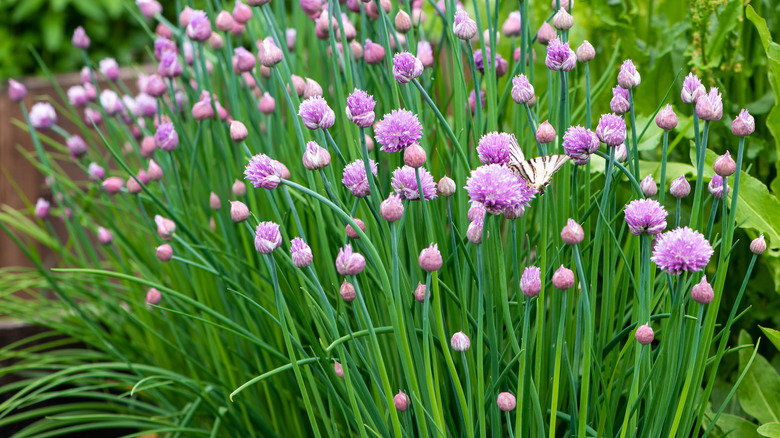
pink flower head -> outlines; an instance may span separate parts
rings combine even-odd
[[[531,298],[538,296],[541,290],[542,285],[541,280],[541,271],[539,267],[534,266],[530,266],[525,268],[519,282],[520,289],[524,296]]]
[[[572,70],[576,64],[576,54],[569,46],[569,42],[563,43],[556,37],[548,43],[547,54],[545,62],[546,66],[551,70],[556,71],[562,71],[567,72]]]
[[[464,41],[469,41],[476,36],[478,30],[477,27],[477,23],[472,19],[466,11],[462,9],[458,9],[454,15],[453,32],[456,37]]]
[[[368,128],[374,123],[375,117],[374,109],[376,104],[372,96],[362,90],[355,88],[352,94],[349,95],[347,99],[346,113],[347,119],[351,121],[361,128]]]
[[[38,198],[34,210],[34,214],[37,218],[42,219],[47,218],[49,215],[50,207],[50,203],[43,198]]]
[[[635,333],[635,337],[638,343],[642,345],[649,345],[654,339],[654,332],[652,328],[647,323],[638,327]]]
[[[77,159],[83,156],[87,153],[88,148],[86,143],[79,135],[74,135],[66,140],[66,146],[70,153],[73,158]]]
[[[237,0],[234,8],[232,12],[233,19],[237,22],[242,24],[246,24],[250,20],[252,16],[252,9],[248,6],[244,4],[239,0]]]
[[[355,161],[344,166],[342,182],[347,188],[353,196],[361,198],[367,197],[370,193],[370,185],[366,173],[365,165],[362,159],[358,159]],[[373,175],[377,176],[377,164],[373,160],[369,159],[369,164]]]
[[[88,103],[89,99],[86,89],[80,85],[76,85],[68,88],[67,93],[68,100],[73,106],[78,107],[82,107]]]
[[[574,126],[567,129],[563,137],[563,148],[566,155],[570,156],[575,164],[579,165],[583,165],[588,163],[590,159],[590,155],[598,151],[600,144],[597,135],[590,130],[579,126]]]
[[[470,347],[470,339],[465,333],[461,332],[456,332],[451,338],[451,347],[454,351],[463,352],[467,351]]]
[[[716,121],[721,119],[723,113],[722,96],[718,91],[718,88],[714,87],[710,89],[708,94],[700,96],[696,101],[695,112],[700,119],[707,121]]]
[[[211,24],[205,12],[200,10],[194,10],[190,13],[189,22],[186,27],[186,33],[187,37],[193,40],[203,42],[208,40],[211,35]]]
[[[443,260],[437,244],[433,243],[428,247],[422,250],[418,258],[418,263],[423,270],[430,272],[438,271],[443,266]]]
[[[364,257],[361,254],[353,252],[350,244],[346,244],[343,248],[340,249],[335,261],[336,268],[338,273],[343,276],[356,275],[362,272],[365,267],[366,262]]]
[[[175,232],[176,226],[175,222],[169,219],[163,217],[159,215],[155,215],[154,220],[157,226],[158,235],[164,240],[168,240],[172,238],[172,237]]]
[[[154,42],[154,56],[156,60],[161,61],[164,54],[169,52],[174,54],[174,55],[178,53],[178,49],[175,42],[168,38],[162,37],[158,37]]]
[[[436,189],[436,185],[431,175],[426,169],[422,168],[417,169],[407,166],[395,169],[391,181],[391,185],[395,192],[401,199],[412,200],[419,200],[420,196],[415,172],[419,170],[419,176],[422,187],[423,195],[425,200],[430,200],[436,198],[437,194]]]
[[[273,67],[279,63],[280,63],[283,57],[283,53],[271,38],[265,38],[258,46],[258,53],[257,57],[259,62],[266,67]]]
[[[312,130],[320,128],[325,129],[332,127],[335,121],[335,113],[328,105],[325,99],[320,96],[313,96],[303,101],[300,105],[298,114],[303,120],[304,125],[308,128]]]
[[[391,193],[380,205],[380,215],[389,222],[396,222],[402,218],[404,211],[404,207],[400,197],[394,193]]]
[[[257,251],[263,254],[270,254],[275,249],[282,245],[282,239],[278,224],[268,221],[259,223],[256,228],[255,239],[255,247]]]
[[[100,244],[106,245],[112,242],[113,238],[113,236],[111,232],[107,229],[103,227],[99,227],[97,233],[97,237]]]
[[[147,293],[146,298],[146,303],[153,306],[159,304],[161,300],[161,293],[155,288],[150,288]]]
[[[713,300],[714,296],[714,292],[712,287],[707,281],[706,276],[703,276],[699,284],[694,285],[691,291],[691,296],[694,301],[700,304],[708,304]]]
[[[684,79],[684,81],[681,93],[681,100],[687,104],[694,104],[697,102],[698,98],[706,94],[706,90],[697,76],[691,73]]]
[[[508,209],[515,209],[526,206],[534,196],[535,190],[514,174],[510,168],[496,164],[482,165],[473,171],[467,180],[466,189],[472,202],[479,202],[484,206],[485,210],[493,214],[499,214]]]
[[[651,260],[661,269],[672,275],[678,275],[684,272],[697,272],[702,270],[708,263],[714,251],[705,237],[697,231],[687,227],[683,227],[666,232],[657,237]]]
[[[505,36],[510,37],[521,36],[522,18],[520,11],[511,11],[508,17],[505,21],[502,26],[502,32]]]
[[[136,4],[139,8],[140,12],[147,18],[152,18],[156,15],[162,12],[162,7],[160,3],[156,0],[136,0]]]
[[[509,153],[513,143],[518,143],[512,134],[500,132],[491,132],[482,136],[479,141],[477,148],[479,159],[482,164],[497,164],[504,165],[510,160]],[[524,159],[521,155],[520,160]]]
[[[751,252],[756,255],[761,255],[765,251],[767,247],[765,239],[762,233],[758,238],[755,239],[751,242],[749,247]]]
[[[234,50],[233,63],[234,70],[238,73],[249,72],[254,68],[256,63],[254,55],[243,47],[239,47]]]
[[[560,290],[567,290],[574,286],[575,280],[573,271],[561,265],[554,273],[552,279],[553,286]]]
[[[512,394],[508,392],[501,392],[497,398],[497,404],[500,410],[507,412],[514,410],[516,406],[516,397]]]
[[[708,186],[708,191],[717,199],[724,199],[727,194],[729,190],[729,186],[726,184],[724,188],[724,179],[719,175],[714,175],[711,180]]]
[[[688,196],[690,192],[691,187],[687,180],[686,181],[685,175],[681,175],[670,183],[670,194],[676,198],[680,199]]]
[[[364,58],[367,64],[371,64],[372,65],[380,63],[384,57],[386,53],[384,47],[379,44],[374,43],[369,39],[367,39],[364,46]]]
[[[624,119],[615,114],[603,114],[600,119],[596,130],[596,134],[601,142],[605,143],[609,146],[614,147],[624,143],[626,139],[626,125]]]
[[[93,162],[88,165],[88,173],[91,179],[97,181],[102,181],[105,176],[105,170],[101,166]]]
[[[376,140],[383,146],[379,149],[384,152],[399,152],[416,143],[422,138],[422,127],[416,114],[404,109],[394,110],[390,113],[386,114],[375,129]]]
[[[511,95],[514,101],[519,104],[524,104],[530,101],[534,96],[535,91],[533,86],[530,83],[528,79],[524,74],[520,74],[512,79],[513,86],[511,91]]]
[[[301,237],[297,237],[291,240],[291,257],[293,265],[298,268],[304,268],[310,265],[313,260],[312,250]]]
[[[755,122],[753,117],[749,113],[746,109],[742,109],[739,114],[732,123],[731,130],[733,135],[742,137],[747,136],[753,133],[755,129]]]
[[[404,392],[400,391],[394,396],[393,400],[395,408],[399,411],[406,411],[410,403],[409,398]]]
[[[637,235],[647,234],[648,235],[656,235],[661,233],[667,227],[666,218],[668,213],[660,203],[655,200],[645,199],[636,199],[627,204],[624,209],[626,221],[632,234]]]
[[[411,53],[407,52],[400,52],[395,55],[393,59],[393,76],[399,83],[403,84],[407,83],[421,75],[424,69],[422,62],[415,56]]]
[[[21,83],[13,79],[9,79],[9,85],[8,92],[10,99],[14,102],[19,102],[23,100],[27,93],[27,88]]]
[[[618,115],[622,115],[629,112],[630,108],[629,95],[629,90],[619,86],[618,86],[612,89],[613,93],[613,97],[610,103],[610,107],[612,111]]]
[[[115,59],[111,58],[103,58],[99,63],[99,69],[102,74],[109,80],[116,81],[119,77],[119,73],[120,73],[118,64]]]
[[[160,60],[158,67],[157,72],[160,76],[168,78],[174,78],[182,75],[183,70],[176,53],[168,51],[163,53]]]
[[[485,65],[490,62],[491,57],[491,53],[490,48],[486,47],[484,50],[480,49],[475,51],[473,57],[476,69],[481,73],[484,73]],[[495,54],[494,69],[499,71],[499,66],[503,59],[499,54]]]
[[[74,31],[72,38],[72,44],[76,47],[85,50],[89,48],[90,44],[90,39],[87,35],[83,27],[79,26]]]
[[[434,64],[434,57],[433,50],[431,44],[427,41],[419,41],[417,47],[417,57],[422,63],[425,68],[432,68]]]
[[[178,145],[179,139],[172,123],[161,123],[158,127],[154,137],[156,146],[161,149],[167,151],[174,151]]]
[[[30,108],[29,117],[30,122],[35,129],[44,130],[49,128],[57,123],[57,115],[52,105],[46,102],[37,102]]]
[[[268,155],[262,154],[258,154],[253,157],[246,166],[244,174],[246,179],[250,180],[254,187],[258,188],[261,187],[270,190],[276,188],[283,176],[283,167],[281,163],[272,159]]]
[[[641,77],[636,68],[632,60],[628,59],[622,63],[618,76],[617,80],[620,87],[627,89],[635,88],[640,85],[641,81]]]
[[[640,188],[642,192],[645,197],[651,197],[656,195],[658,191],[658,188],[653,178],[651,173],[640,182]]]

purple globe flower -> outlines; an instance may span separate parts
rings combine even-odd
[[[574,68],[576,64],[576,54],[569,46],[569,42],[561,43],[560,39],[557,37],[550,41],[547,48],[547,54],[545,62],[546,66],[551,70],[568,72]]]
[[[404,166],[394,171],[391,181],[391,185],[395,192],[401,199],[412,200],[419,200],[420,195],[415,172],[416,169],[409,166]],[[430,200],[437,197],[436,185],[430,173],[425,168],[419,168],[419,174],[423,195],[425,200]]]
[[[205,12],[200,10],[193,10],[190,14],[190,19],[186,29],[186,33],[187,37],[193,40],[202,42],[208,40],[212,31],[210,22]]]
[[[667,227],[666,218],[668,213],[660,203],[654,200],[648,199],[639,199],[631,201],[624,209],[626,221],[629,227],[630,232],[635,235],[656,235],[661,233]]]
[[[746,109],[742,109],[739,114],[732,123],[731,130],[734,136],[747,136],[753,133],[755,129],[755,122],[753,117],[749,113]]]
[[[46,102],[38,102],[31,107],[29,114],[29,118],[30,122],[35,129],[44,130],[49,128],[57,123],[57,115],[52,105]]]
[[[359,274],[364,268],[366,263],[365,259],[361,254],[353,252],[350,244],[346,244],[343,248],[340,249],[335,262],[337,272],[341,275],[346,276]]]
[[[541,271],[539,267],[533,266],[529,266],[524,270],[519,283],[521,291],[525,297],[532,298],[538,296],[541,290],[542,285],[541,280]]]
[[[617,78],[619,86],[626,89],[636,88],[641,82],[641,77],[636,68],[632,60],[628,59],[621,65],[621,68]]]
[[[263,254],[270,254],[275,249],[279,247],[282,243],[282,238],[279,229],[279,225],[273,222],[267,221],[265,222],[261,222],[256,228],[255,243],[255,247],[257,251]]]
[[[167,151],[174,151],[178,145],[179,139],[172,123],[161,123],[158,127],[154,137],[156,146],[161,149]]]
[[[312,251],[308,244],[300,237],[297,237],[291,240],[291,258],[294,266],[300,268],[304,268],[308,266],[312,263],[313,259]]]
[[[672,275],[680,275],[683,271],[690,272],[697,272],[702,270],[708,263],[714,251],[708,241],[701,233],[687,227],[683,227],[666,232],[657,237],[651,260],[661,269]]]
[[[699,97],[706,94],[706,91],[699,78],[692,73],[689,74],[684,81],[681,93],[681,99],[684,103],[691,104],[695,104]]]
[[[90,39],[87,35],[83,27],[79,26],[75,30],[72,37],[72,44],[76,47],[85,50],[89,48],[90,44]]]
[[[476,36],[477,30],[477,23],[472,19],[470,17],[466,11],[462,9],[458,9],[454,15],[453,28],[453,33],[460,39],[467,42]]]
[[[300,105],[298,114],[303,120],[304,125],[309,129],[314,130],[319,128],[326,129],[332,127],[335,121],[335,113],[328,105],[325,99],[320,96],[313,96],[303,101]]]
[[[375,130],[376,139],[383,146],[379,149],[384,152],[398,152],[403,150],[420,140],[422,136],[422,127],[416,114],[404,109],[400,109],[384,115],[383,119],[379,123]]]
[[[405,84],[418,77],[422,74],[424,67],[421,61],[411,53],[407,52],[396,53],[393,59],[393,76],[400,84]]]
[[[277,161],[264,154],[258,154],[253,157],[247,165],[245,169],[245,179],[247,179],[257,188],[261,187],[270,190],[276,188],[280,182],[284,172],[283,165]]]
[[[175,42],[169,39],[164,37],[160,37],[155,40],[154,45],[154,56],[156,60],[161,61],[163,56],[166,52],[170,52],[174,54],[174,55],[178,53],[178,48]]]
[[[490,49],[486,47],[485,49],[479,49],[474,52],[473,58],[476,68],[480,73],[484,73],[485,64],[490,61],[492,55]],[[498,70],[499,66],[502,62],[502,58],[499,54],[495,54],[494,70]]]
[[[509,153],[513,142],[517,143],[513,135],[501,132],[492,132],[484,135],[479,141],[477,148],[479,159],[482,164],[498,164],[505,165],[509,160]],[[524,158],[520,157],[521,161]]]
[[[181,76],[183,71],[182,67],[175,52],[167,51],[162,54],[159,64],[157,72],[160,76],[170,78]]]
[[[728,193],[730,187],[726,184],[724,185],[724,179],[719,175],[714,175],[711,180],[708,186],[708,191],[717,199],[723,199]]]
[[[716,121],[721,119],[723,113],[722,96],[718,91],[718,88],[714,87],[710,89],[708,94],[700,96],[696,101],[695,110],[696,115],[701,119],[707,121]]]
[[[570,156],[575,164],[582,165],[589,163],[590,155],[598,151],[600,145],[598,137],[590,130],[580,126],[573,126],[568,129],[563,137],[563,147],[566,155]]]
[[[85,141],[78,135],[70,136],[66,141],[66,146],[70,153],[73,158],[79,158],[85,155],[88,151],[88,147]]]
[[[629,93],[628,89],[622,88],[620,85],[612,89],[613,93],[613,97],[610,103],[610,109],[618,115],[622,115],[630,111]]]
[[[368,128],[374,123],[375,117],[374,110],[376,103],[371,95],[362,90],[355,88],[352,94],[349,95],[347,99],[346,114],[347,118],[361,128]]]
[[[511,95],[514,101],[519,104],[523,104],[529,102],[534,96],[535,91],[528,79],[524,74],[520,74],[512,79],[513,86],[511,91]]]
[[[525,182],[515,175],[511,169],[497,164],[492,164],[479,167],[473,171],[467,181],[466,189],[472,202],[480,202],[487,211],[493,214],[500,214],[506,209],[513,209],[521,206],[525,207],[534,196],[535,192],[533,188],[528,186]]]
[[[87,104],[89,97],[86,90],[83,86],[77,85],[70,87],[67,91],[67,96],[69,101],[72,105],[77,107],[81,107]]]
[[[342,182],[345,185],[352,195],[361,198],[366,197],[370,195],[370,187],[366,172],[365,165],[362,159],[357,160],[344,166]],[[375,177],[377,174],[377,163],[370,159],[369,160],[371,171]]]
[[[614,147],[624,143],[626,139],[626,125],[624,119],[615,114],[603,114],[600,119],[596,130],[596,134],[601,142],[605,143],[609,146]]]
[[[247,72],[251,71],[256,65],[256,60],[254,55],[243,47],[239,47],[234,50],[234,55],[232,59],[233,67],[236,73],[240,73]]]

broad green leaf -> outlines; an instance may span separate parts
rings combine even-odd
[[[765,437],[772,438],[780,438],[780,423],[775,422],[773,423],[768,423],[761,426],[756,431],[761,435]]]
[[[713,438],[761,438],[761,436],[757,431],[757,425],[738,416],[730,414],[721,414],[718,419],[717,423],[709,435]],[[709,426],[715,414],[712,410],[709,402],[702,422],[705,428]]]
[[[760,326],[759,327],[778,350],[780,350],[780,331]]]
[[[780,422],[780,376],[763,356],[757,354],[751,367],[747,372],[744,379],[737,392],[739,399],[740,405],[745,412],[754,417],[761,423]],[[751,353],[747,348],[739,351],[740,373],[744,370],[746,365],[749,360]],[[743,329],[739,336],[739,345],[753,343],[749,336]]]
[[[661,153],[663,130],[656,125],[654,121],[648,126],[648,128],[638,145],[638,149],[641,151],[648,150],[658,150],[659,157]],[[650,119],[648,115],[641,115],[635,118],[640,132]]]

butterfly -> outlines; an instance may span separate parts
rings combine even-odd
[[[540,196],[544,194],[545,188],[550,184],[552,176],[556,172],[568,161],[570,157],[566,155],[553,155],[536,157],[528,160],[524,160],[524,155],[516,139],[513,134],[509,154],[510,158],[507,165],[516,175],[525,180],[528,185],[534,187],[537,192]]]

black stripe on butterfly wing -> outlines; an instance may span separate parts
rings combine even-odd
[[[522,163],[523,169],[529,174],[534,175],[530,178],[523,178],[535,187],[540,194],[544,194],[544,188],[550,184],[553,174],[558,171],[569,158],[567,155],[552,155],[533,158]]]
[[[509,163],[518,165],[525,160],[524,154],[514,134],[510,134],[511,139],[510,137],[509,157],[510,158]]]

